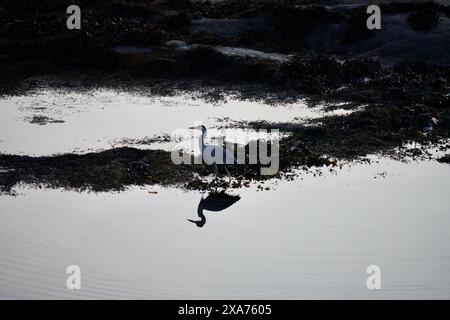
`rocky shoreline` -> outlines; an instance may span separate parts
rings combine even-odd
[[[389,28],[371,31],[366,28],[364,5],[338,6],[322,1],[281,1],[276,4],[269,1],[65,1],[5,1],[0,13],[3,23],[0,29],[0,92],[7,95],[26,92],[42,85],[77,88],[108,87],[123,89],[139,87],[162,95],[171,94],[179,88],[200,90],[213,99],[232,91],[247,99],[283,102],[302,96],[312,103],[345,102],[354,112],[349,115],[322,118],[303,124],[258,122],[241,124],[253,128],[278,128],[292,134],[281,142],[280,157],[281,175],[295,168],[327,165],[334,166],[339,161],[354,160],[372,154],[394,154],[401,157],[427,157],[426,145],[438,145],[445,153],[450,135],[450,55],[442,54],[450,49],[450,44],[440,37],[450,36],[450,7],[440,4],[410,2],[380,5]],[[49,157],[32,157],[0,154],[0,192],[12,193],[15,185],[22,183],[73,189],[99,191],[120,190],[127,186],[152,184],[177,185],[198,189],[220,186],[229,187],[225,179],[208,183],[202,179],[212,172],[205,166],[178,166],[172,165],[169,152],[119,148],[80,156],[68,154]],[[262,179],[256,167],[238,166],[230,168],[236,188],[248,181]],[[65,9],[69,3],[82,7],[82,30],[65,29]],[[369,44],[378,41],[387,43],[400,34],[403,38],[394,50],[375,51]],[[401,148],[411,141],[419,142],[424,148]],[[326,41],[330,34],[335,34],[334,41]]]

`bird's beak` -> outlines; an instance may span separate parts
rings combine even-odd
[[[195,129],[195,127],[190,127],[187,129]]]
[[[204,226],[205,222],[206,221],[200,221],[202,220],[197,221],[189,219],[186,219],[189,221],[193,223],[198,227],[200,227],[200,228]]]

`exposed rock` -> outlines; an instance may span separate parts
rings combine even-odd
[[[443,163],[450,164],[450,154],[445,156],[444,156],[438,159],[439,162]]]
[[[408,22],[411,27],[415,30],[419,31],[428,32],[433,30],[438,27],[439,23],[439,12],[438,12],[432,8],[430,9],[425,9],[411,14],[408,18]]]

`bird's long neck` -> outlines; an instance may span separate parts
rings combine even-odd
[[[206,222],[206,218],[204,214],[203,213],[203,207],[204,207],[203,203],[203,199],[202,199],[199,204],[198,207],[198,215],[200,218],[201,219],[197,221],[189,220],[190,221],[194,223],[199,227],[203,227],[204,226]]]
[[[206,132],[204,131],[203,130],[200,138],[199,141],[199,146],[201,151],[203,152],[205,146],[205,142],[204,139],[205,141]]]
[[[206,221],[205,215],[203,214],[204,204],[204,200],[202,199],[199,204],[197,210],[198,215],[201,219],[202,221],[204,220]]]
[[[198,136],[197,145],[197,150],[194,151],[195,153],[200,152],[198,153],[202,154],[205,146],[204,140],[205,138],[205,134],[203,131],[199,137]]]

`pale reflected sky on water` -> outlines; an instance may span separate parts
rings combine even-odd
[[[450,167],[436,162],[402,163],[383,159],[379,164],[347,166],[336,174],[327,173],[321,177],[306,176],[294,182],[270,183],[271,191],[257,192],[255,187],[234,191],[242,199],[227,209],[218,213],[205,211],[208,223],[201,229],[186,220],[196,218],[200,193],[175,189],[137,188],[118,194],[95,194],[50,190],[23,190],[19,197],[1,196],[0,204],[0,296],[4,298],[189,298],[215,299],[302,298],[448,298],[450,294],[450,226],[449,195]],[[82,291],[67,291],[65,268],[72,263],[82,268]],[[380,265],[382,273],[382,289],[377,291],[366,290],[366,267],[373,264]],[[158,194],[149,194],[148,190],[157,190]]]

